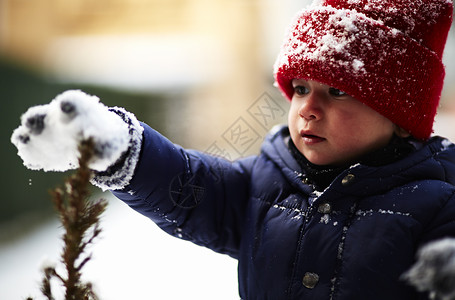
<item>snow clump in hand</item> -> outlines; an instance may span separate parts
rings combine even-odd
[[[419,291],[429,291],[432,299],[451,300],[455,299],[455,238],[446,238],[429,244],[420,249],[417,257],[418,259],[411,269],[402,276]]]
[[[95,143],[95,156],[89,165],[91,169],[98,171],[104,171],[110,166],[115,163],[128,148],[130,139],[128,125],[115,113],[109,110],[104,104],[100,103],[98,97],[88,95],[78,90],[69,90],[59,95],[48,104],[29,108],[21,118],[21,125],[12,133],[11,142],[18,148],[18,154],[22,159],[26,167],[33,170],[56,171],[64,171],[77,168],[79,155],[78,146],[81,141],[92,138]]]

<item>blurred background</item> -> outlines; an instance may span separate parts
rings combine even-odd
[[[61,183],[66,175],[31,171],[25,168],[9,140],[12,132],[20,124],[20,117],[30,106],[47,103],[59,93],[68,89],[81,89],[88,93],[98,95],[107,106],[122,106],[178,144],[234,159],[257,152],[264,136],[273,125],[286,122],[288,104],[273,86],[272,67],[286,28],[292,16],[310,1],[290,0],[61,0],[0,0],[0,110],[2,114],[0,130],[2,165],[0,211],[0,299],[21,299],[30,295],[38,298],[39,264],[44,255],[57,260],[61,245],[58,239],[60,232],[47,190]],[[113,198],[103,221],[103,237],[93,250],[95,258],[87,267],[87,278],[97,285],[102,299],[235,299],[237,294],[236,263],[232,259],[166,236],[147,220],[133,212]],[[435,132],[455,140],[455,34],[452,27],[444,58],[447,74]],[[230,138],[230,129],[249,129],[248,143],[239,144]],[[108,193],[102,195],[94,189],[96,197],[112,198]]]

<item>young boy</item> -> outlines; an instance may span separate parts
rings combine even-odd
[[[77,91],[65,92],[47,106],[30,109],[22,118],[23,125],[14,132],[12,139],[27,166],[34,169],[62,170],[74,167],[76,154],[49,158],[46,153],[58,153],[61,132],[71,132],[75,141],[91,136],[97,141],[99,159],[93,162],[94,174],[93,183],[104,189],[109,189],[129,206],[153,220],[168,233],[233,257],[239,260],[239,292],[242,299],[425,299],[429,296],[415,290],[399,278],[413,264],[417,249],[424,244],[446,237],[455,237],[455,146],[444,138],[430,136],[444,77],[444,69],[441,58],[452,19],[453,4],[448,0],[324,0],[316,2],[298,14],[291,27],[275,66],[275,77],[278,86],[291,102],[288,126],[274,129],[265,140],[259,155],[231,162],[196,151],[182,149],[120,108],[107,109],[94,98]],[[113,123],[121,127],[118,116],[128,125],[109,134],[108,124]]]

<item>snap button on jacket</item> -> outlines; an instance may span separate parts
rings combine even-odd
[[[342,180],[342,184],[343,186],[347,186],[354,182],[355,178],[355,175],[353,174],[347,174]]]
[[[319,280],[319,276],[315,273],[307,272],[304,276],[302,282],[302,283],[305,287],[309,289],[313,289],[315,287]]]

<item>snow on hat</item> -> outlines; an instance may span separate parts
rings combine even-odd
[[[442,90],[445,73],[442,57],[449,29],[452,22],[453,5],[452,0],[315,0],[308,8],[298,13],[290,28],[274,66],[276,84],[290,101],[293,94],[292,79],[299,78],[317,81],[344,91],[375,110],[419,139],[427,139],[431,135],[434,119]]]

